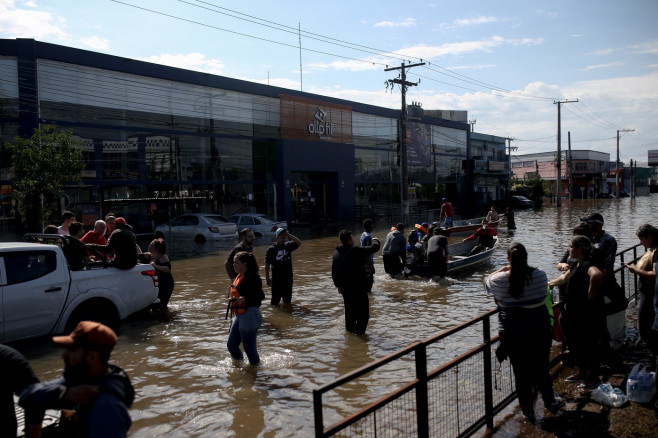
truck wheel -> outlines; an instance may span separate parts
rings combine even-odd
[[[206,241],[205,237],[201,235],[197,235],[194,240],[197,243],[204,243]]]
[[[95,302],[91,302],[83,303],[72,313],[67,322],[65,333],[71,333],[80,321],[92,321],[99,322],[109,327],[113,330],[118,333],[120,319],[117,311],[111,303],[105,302]]]

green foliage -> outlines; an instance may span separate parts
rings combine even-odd
[[[62,191],[64,185],[81,183],[81,172],[84,167],[80,145],[80,140],[74,137],[70,131],[57,131],[53,125],[45,125],[40,129],[36,129],[30,139],[16,137],[13,144],[7,146],[12,155],[11,159],[14,175],[12,180],[13,194],[18,204],[18,210],[31,230],[36,230],[43,219],[49,216],[49,212],[41,210],[40,194],[44,195],[44,205],[49,205],[48,199],[58,198]]]

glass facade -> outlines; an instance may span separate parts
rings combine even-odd
[[[282,175],[278,163],[289,160],[282,151],[317,147],[307,141],[287,139],[281,135],[281,95],[290,91],[168,68],[145,64],[148,75],[134,73],[136,61],[100,62],[98,53],[86,60],[90,53],[67,48],[73,55],[59,61],[56,54],[47,59],[39,58],[33,63],[36,73],[38,108],[31,114],[36,124],[55,124],[58,128],[71,130],[81,141],[85,166],[82,174],[84,189],[67,188],[66,208],[96,209],[101,218],[107,211],[134,217],[135,224],[147,223],[146,216],[157,212],[160,220],[193,208],[228,215],[245,207],[288,220],[291,214],[276,210],[283,191],[288,190],[292,200],[298,200],[299,194],[285,181],[291,174]],[[353,151],[353,199],[347,205],[379,203],[398,210],[400,198],[400,176],[398,145],[398,117],[395,111],[335,100],[327,106],[341,106],[343,116],[351,113],[351,144],[339,146],[328,143],[321,150]],[[464,189],[465,175],[462,163],[468,155],[468,124],[436,120],[436,124],[426,122],[431,158],[428,166],[409,166],[410,199],[429,202]],[[0,176],[3,185],[11,185],[11,164],[3,146],[17,135],[21,129],[18,60],[13,56],[0,56]],[[346,178],[325,169],[297,162],[293,170],[297,179],[311,178],[316,185],[325,180],[343,187]],[[322,104],[324,98],[297,93],[299,99]],[[327,194],[322,200],[346,203]],[[212,84],[213,80],[231,84],[225,88]],[[324,211],[339,211],[335,206],[327,206]],[[79,52],[80,60],[72,61]]]

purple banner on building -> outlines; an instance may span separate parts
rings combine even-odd
[[[416,122],[407,122],[406,136],[407,144],[407,157],[409,166],[429,167],[431,164],[431,138],[429,126]]]

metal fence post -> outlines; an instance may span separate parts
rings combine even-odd
[[[313,390],[314,419],[315,433],[315,438],[322,438],[324,435],[324,431],[322,409],[322,392],[318,390]]]
[[[483,341],[485,345],[483,352],[484,389],[485,411],[485,416],[487,428],[493,429],[494,425],[493,399],[492,376],[492,359],[491,348],[490,323],[489,315],[482,319],[483,327]]]
[[[428,402],[427,373],[426,348],[425,343],[420,343],[420,345],[416,348],[415,353],[416,377],[418,381],[418,385],[416,388],[416,401],[418,436],[420,438],[429,438],[429,425]]]

